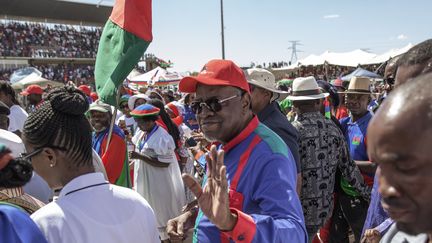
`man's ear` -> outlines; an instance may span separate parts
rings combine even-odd
[[[243,111],[251,110],[252,109],[251,106],[252,108],[251,98],[250,94],[246,92],[242,95],[242,99],[241,99]]]

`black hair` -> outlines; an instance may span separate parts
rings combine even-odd
[[[6,94],[6,95],[10,95],[12,103],[16,105],[20,105],[20,104],[17,99],[16,94],[14,90],[8,82],[4,81],[0,81],[0,92],[2,92]]]
[[[33,168],[29,160],[25,160],[21,158],[17,158],[9,161],[5,167],[0,170],[0,187],[7,188],[12,188],[24,186],[25,184],[29,182],[32,176]],[[4,156],[12,151],[7,149],[1,152],[2,156]]]
[[[153,116],[147,116],[139,117],[137,118],[145,121],[157,121],[159,117],[158,115],[151,115]]]
[[[29,115],[25,123],[23,132],[25,140],[36,147],[47,147],[64,149],[71,161],[74,161],[75,166],[87,166],[92,164],[92,143],[91,126],[84,114],[85,114],[89,107],[85,94],[71,85],[68,85],[63,87],[54,89],[47,95],[47,99],[43,102],[39,109]]]
[[[432,59],[432,39],[431,39],[424,41],[416,45],[410,49],[404,54],[402,56],[397,62],[397,66],[405,65],[426,64],[426,62]]]
[[[166,112],[164,106],[164,105],[161,100],[157,99],[151,99],[148,103],[160,109],[159,115],[166,126],[167,126],[168,132],[172,137],[176,145],[177,150],[178,148],[178,141],[180,141],[180,134],[179,130],[177,126],[172,120]]]

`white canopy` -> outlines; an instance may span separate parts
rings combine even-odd
[[[54,87],[62,86],[65,84],[58,82],[52,81],[44,78],[35,73],[33,73],[31,74],[19,81],[11,85],[13,87],[12,88],[20,90],[25,89],[27,86],[36,84],[44,88],[45,87],[48,85],[50,85]]]
[[[167,84],[178,83],[182,77],[181,75],[175,72],[168,72],[167,70],[160,67],[156,67],[156,68],[148,72],[134,77],[130,79],[130,82],[139,83],[146,83],[152,85],[162,85]]]
[[[413,44],[409,43],[407,46],[397,49],[392,49],[380,55],[378,55],[368,60],[364,63],[362,64],[377,64],[385,62],[392,58],[400,55],[403,54],[413,47]]]
[[[370,53],[359,49],[352,51],[339,53],[327,51],[322,54],[318,56],[313,54],[308,56],[302,60],[298,61],[299,65],[305,65],[303,66],[314,65],[322,65],[326,63],[333,65],[346,66],[355,67],[376,56],[376,54]]]

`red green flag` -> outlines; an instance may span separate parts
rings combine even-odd
[[[116,106],[116,98],[118,87],[132,70],[146,50],[152,40],[152,0],[116,0],[111,15],[106,23],[100,40],[96,59],[95,70],[95,81],[97,93],[99,97],[103,102]]]

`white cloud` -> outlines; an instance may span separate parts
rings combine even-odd
[[[402,34],[401,34],[397,36],[397,39],[400,40],[404,40],[408,38],[406,35]]]
[[[338,18],[341,16],[337,14],[331,14],[329,15],[324,15],[323,18],[326,19],[331,19]]]

